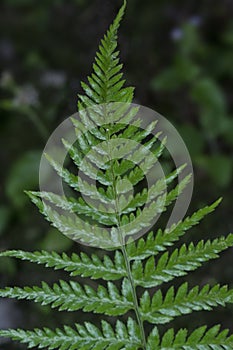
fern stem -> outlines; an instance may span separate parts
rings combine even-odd
[[[122,233],[121,226],[120,218],[119,209],[118,197],[116,189],[116,177],[114,173],[113,166],[112,167],[113,162],[111,152],[111,147],[108,146],[109,155],[110,155],[109,159],[112,164],[111,165],[110,170],[111,168],[112,178],[112,187],[114,194],[115,202],[114,200],[115,208],[115,213],[117,220],[117,228],[119,235],[121,245],[121,249],[124,259],[126,268],[127,276],[129,280],[131,287],[132,294],[133,298],[134,310],[140,331],[142,350],[146,350],[146,338],[142,318],[140,314],[138,301],[136,288],[132,274],[131,269],[130,263],[125,246],[125,239]],[[107,132],[108,138],[108,142],[110,141],[110,137],[109,132]]]
[[[140,330],[141,337],[142,343],[142,349],[145,350],[146,350],[146,338],[143,323],[142,319],[140,314],[138,301],[136,289],[132,274],[131,269],[130,263],[128,258],[124,243],[121,248],[124,258],[126,266],[127,275],[131,286],[133,298],[134,308],[134,310],[137,320]]]

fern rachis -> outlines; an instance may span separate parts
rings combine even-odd
[[[177,288],[171,287],[163,294],[161,290],[161,285],[198,268],[205,262],[218,257],[219,253],[233,245],[233,235],[195,244],[183,245],[170,253],[166,250],[172,246],[192,227],[197,224],[219,204],[220,200],[199,210],[190,217],[178,222],[167,229],[148,232],[146,236],[134,241],[126,239],[126,233],[136,232],[137,226],[134,222],[139,215],[144,227],[149,227],[150,220],[156,211],[161,212],[176,199],[179,193],[189,180],[189,176],[165,196],[165,185],[175,180],[183,167],[166,176],[165,182],[158,181],[150,190],[140,188],[133,196],[127,193],[128,181],[135,186],[143,179],[143,170],[148,173],[163,152],[165,141],[158,146],[156,137],[148,139],[156,123],[152,123],[145,131],[140,126],[140,119],[132,125],[126,125],[137,113],[136,108],[127,108],[133,98],[133,88],[124,86],[117,49],[117,31],[125,9],[125,2],[101,43],[93,67],[93,73],[82,86],[86,95],[80,95],[78,106],[82,121],[73,120],[74,126],[79,132],[79,139],[76,145],[70,145],[67,140],[62,141],[75,165],[79,167],[84,156],[88,155],[83,171],[92,179],[96,163],[100,169],[98,173],[99,192],[95,192],[92,186],[75,175],[70,170],[61,168],[49,155],[47,160],[67,184],[77,192],[77,196],[68,198],[46,192],[27,192],[32,201],[49,222],[69,237],[94,245],[98,245],[98,240],[93,232],[87,231],[89,223],[95,222],[101,225],[101,229],[96,229],[97,236],[103,233],[106,240],[115,233],[120,244],[100,258],[97,254],[89,255],[85,253],[68,255],[44,251],[29,252],[12,250],[0,253],[0,255],[29,261],[55,270],[62,269],[69,273],[71,277],[77,276],[106,281],[106,284],[98,282],[97,290],[88,284],[71,280],[67,282],[62,280],[51,286],[44,282],[40,286],[26,287],[8,287],[0,291],[2,297],[32,300],[38,303],[71,312],[79,310],[117,318],[113,326],[101,316],[101,328],[89,322],[61,329],[52,330],[47,328],[28,331],[22,330],[1,330],[0,335],[25,343],[29,348],[34,347],[67,350],[106,349],[110,350],[201,349],[233,349],[233,336],[228,336],[227,331],[221,331],[218,325],[208,330],[203,326],[188,334],[188,330],[182,329],[175,333],[171,327],[164,335],[160,334],[160,325],[169,323],[178,316],[190,314],[194,311],[211,310],[216,306],[233,302],[233,291],[220,285],[189,288],[187,281]],[[145,159],[143,151],[118,147],[118,154],[135,153],[140,167],[124,159],[116,159],[116,150],[102,146],[101,153],[95,147],[102,142],[127,138],[140,142],[153,152],[154,159]],[[96,128],[95,119],[104,111],[104,116],[111,114],[117,119],[121,113],[124,117],[117,123],[111,123],[106,119],[106,124]],[[77,213],[87,219],[87,226],[80,220],[72,221],[72,217],[62,216],[56,208],[68,212]],[[100,202],[99,206],[93,208],[78,195],[80,191]],[[132,310],[136,317],[125,320],[119,318]],[[92,109],[95,106],[109,104],[110,108],[107,113],[105,109]],[[153,329],[148,335],[146,331],[146,322],[152,325]],[[140,217],[147,200],[149,203],[146,214]],[[110,203],[114,204],[111,210],[103,212]],[[143,289],[142,295],[138,295],[138,286]],[[114,109],[114,103],[120,103],[118,110]],[[80,132],[88,126],[89,133]],[[151,295],[150,289],[155,287],[156,291]],[[95,153],[89,154],[90,149],[94,149]],[[128,231],[123,228],[127,223]],[[120,281],[117,287],[114,281]]]

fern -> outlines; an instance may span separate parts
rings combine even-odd
[[[151,136],[157,122],[151,123],[144,131],[141,127],[141,119],[132,120],[137,114],[137,108],[129,106],[133,98],[133,87],[125,87],[117,50],[117,33],[126,5],[126,1],[101,42],[93,67],[93,72],[82,85],[85,95],[79,95],[78,107],[81,120],[72,119],[79,140],[73,145],[67,140],[62,141],[76,167],[81,169],[88,179],[98,179],[98,192],[94,185],[61,166],[56,160],[47,155],[48,161],[62,179],[76,192],[76,196],[70,198],[49,192],[27,192],[32,201],[49,222],[64,234],[73,239],[98,247],[100,244],[110,252],[101,257],[96,254],[89,255],[85,253],[68,255],[44,251],[29,252],[12,250],[0,253],[0,257],[10,257],[29,261],[56,270],[63,269],[73,277],[77,276],[107,281],[98,284],[96,289],[87,284],[73,280],[66,282],[62,280],[51,286],[44,282],[40,286],[10,287],[0,290],[1,297],[31,300],[58,310],[92,312],[97,314],[118,317],[133,311],[136,316],[116,320],[113,325],[101,318],[101,327],[88,322],[53,330],[46,328],[27,331],[21,329],[15,330],[0,330],[0,336],[26,343],[29,349],[36,346],[42,348],[68,350],[106,349],[110,350],[201,349],[233,349],[233,336],[228,336],[228,331],[220,331],[220,325],[209,328],[203,326],[190,333],[184,328],[175,333],[172,327],[163,335],[158,325],[169,323],[179,316],[189,314],[195,311],[208,310],[233,302],[233,290],[229,290],[227,286],[216,285],[190,288],[186,282],[180,285],[177,290],[172,286],[165,292],[160,291],[161,285],[195,270],[205,262],[218,257],[219,253],[233,245],[233,235],[216,239],[181,245],[169,253],[167,249],[173,246],[189,229],[198,224],[208,214],[214,211],[221,199],[164,230],[150,231],[151,220],[165,210],[178,196],[189,182],[190,176],[184,177],[183,181],[166,194],[166,186],[172,183],[185,168],[181,167],[167,175],[164,180],[158,180],[148,189],[139,184],[155,165],[162,153],[166,142],[165,138],[158,144],[158,134]],[[134,242],[132,236],[138,232],[138,227],[143,227],[149,231],[146,236]],[[137,149],[134,144],[125,144],[123,139],[130,139],[143,144],[143,148]],[[83,200],[81,193],[96,201],[96,206],[92,206]],[[152,331],[147,335],[146,322],[153,325]],[[137,165],[124,157],[129,154],[136,160]],[[131,195],[129,183],[136,187],[136,191]],[[113,147],[107,147],[107,140],[113,141]],[[151,156],[146,157],[145,150],[150,150]],[[149,288],[157,287],[153,295]],[[138,287],[142,287],[142,294],[138,294]],[[119,142],[118,147],[114,147],[115,140]],[[99,170],[96,175],[96,165]]]

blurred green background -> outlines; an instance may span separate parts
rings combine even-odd
[[[99,0],[40,0],[1,0],[0,7],[0,92],[1,96],[0,151],[1,160],[0,171],[0,249],[21,249],[30,250],[47,249],[59,251],[78,251],[80,247],[49,226],[23,193],[24,189],[38,189],[38,166],[42,150],[49,135],[60,122],[76,111],[77,95],[80,91],[80,83],[91,71],[91,65],[100,39],[119,8],[121,1]],[[224,200],[216,212],[207,218],[197,229],[193,229],[186,237],[186,241],[211,238],[230,232],[233,226],[233,109],[232,87],[233,69],[233,3],[229,0],[215,1],[173,0],[128,0],[127,12],[120,31],[119,40],[124,70],[128,84],[136,87],[135,102],[150,107],[166,117],[175,125],[185,141],[192,157],[195,173],[195,188],[189,213],[223,195]],[[59,313],[29,302],[17,302],[0,300],[0,327],[25,327],[47,325],[51,327],[80,320],[80,314]],[[6,258],[0,262],[0,286],[13,285],[38,284],[42,278],[51,283],[61,277],[65,278],[61,272],[55,273],[33,265],[21,263]],[[221,255],[221,260],[208,264],[189,276],[190,285],[197,283],[228,283],[233,287],[233,249]],[[198,313],[193,316],[191,327],[206,323],[210,325],[220,322],[232,330],[233,306],[226,310],[221,308],[212,313]],[[26,347],[2,342],[1,349],[17,349]],[[183,326],[191,322],[187,316],[178,320],[177,326]],[[85,246],[80,249],[89,250]]]

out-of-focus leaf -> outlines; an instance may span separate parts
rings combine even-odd
[[[179,56],[177,56],[175,63],[175,68],[177,77],[179,77],[180,83],[186,83],[191,82],[195,79],[196,79],[200,71],[199,67],[193,62],[189,59],[185,57]]]
[[[186,22],[182,27],[182,36],[180,42],[180,51],[181,55],[188,56],[189,56],[194,52],[195,52],[200,49],[201,44],[200,39],[198,35],[197,28],[192,23]]]
[[[198,104],[200,111],[200,121],[205,131],[209,136],[214,137],[220,135],[225,131],[227,127],[226,106],[226,102],[223,93],[218,85],[210,78],[204,78],[198,81],[197,81],[192,90],[191,95],[194,101]]]
[[[172,91],[177,89],[186,84],[191,82],[196,79],[199,73],[199,67],[195,64],[188,58],[177,55],[175,59],[174,65],[166,69],[154,78],[151,82],[151,87],[156,90],[168,91]]]
[[[233,162],[231,158],[223,155],[214,155],[212,156],[203,156],[198,159],[198,165],[200,166],[207,171],[209,176],[211,177],[213,182],[217,185],[221,187],[226,187],[232,182],[233,172]]]
[[[198,129],[191,125],[184,125],[180,127],[179,126],[179,131],[190,153],[191,157],[194,157],[198,155],[203,152],[204,146],[204,139],[202,134]]]
[[[22,156],[19,160],[15,162],[10,171],[10,173],[6,182],[6,193],[9,198],[14,205],[19,208],[24,206],[24,205],[28,200],[27,196],[25,195],[24,190],[31,189],[36,189],[38,185],[39,167],[40,160],[41,156],[41,151],[30,151]]]
[[[216,83],[215,81],[210,78],[203,78],[198,80],[192,90],[192,96],[195,101],[199,103],[202,107],[215,109],[217,113],[222,112],[220,113],[225,112],[226,107],[225,102],[224,96],[220,88]]]
[[[226,132],[228,125],[227,116],[223,114],[217,113],[219,112],[214,111],[214,109],[204,109],[200,112],[199,119],[203,129],[203,137],[207,136],[207,138],[212,138],[212,139],[222,135]]]

